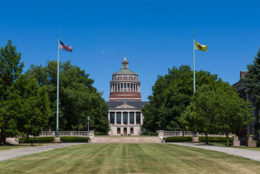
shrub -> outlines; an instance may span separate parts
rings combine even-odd
[[[257,143],[257,147],[260,147],[260,140],[258,140]]]
[[[29,142],[30,144],[33,140],[34,143],[52,143],[54,141],[54,137],[29,137]],[[26,137],[22,137],[24,138],[20,138],[19,141],[21,143],[27,143],[27,141]]]
[[[189,136],[185,137],[181,136],[177,136],[175,137],[167,137],[165,140],[165,142],[188,142],[192,141],[192,137],[187,137]]]
[[[53,143],[54,139],[54,137],[31,137],[29,138],[29,142],[30,144],[33,140],[33,143]],[[61,137],[61,141],[65,143],[74,142],[88,142],[88,137]],[[20,143],[25,143],[27,142],[25,137],[21,138],[19,140]]]
[[[69,142],[67,143],[72,142],[88,142],[88,137],[61,137],[61,141],[65,143],[66,143]]]
[[[165,142],[188,142],[192,141],[192,137],[188,136],[182,137],[184,136],[178,136],[174,137],[167,137],[165,140]],[[212,143],[226,143],[226,138],[224,137],[208,137],[209,142]],[[199,139],[200,142],[206,142],[206,137],[202,136],[200,136]],[[229,138],[229,141],[232,142],[232,138]]]
[[[208,137],[208,141],[212,143],[226,143],[226,137]],[[199,139],[199,141],[204,142],[206,142],[206,137],[204,136],[200,136]],[[230,142],[232,142],[232,138],[230,136],[229,141]]]
[[[95,135],[107,135],[109,134],[105,132],[95,131]]]
[[[142,132],[142,135],[157,136],[158,136],[158,133],[150,131],[146,131],[146,130]]]

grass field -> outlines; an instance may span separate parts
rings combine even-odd
[[[25,144],[13,145],[1,145],[0,147],[0,151],[7,150],[15,149],[18,148],[31,147],[31,144],[29,143]],[[46,144],[44,144],[34,143],[33,146],[42,146]]]
[[[0,147],[0,151],[7,150],[9,150],[17,148],[26,147],[24,146],[15,146],[5,145],[1,145]]]
[[[259,173],[260,169],[260,162],[254,161],[217,152],[203,150],[194,148],[178,146],[167,144],[84,144],[80,145],[57,149],[50,151],[26,156],[3,162],[0,163],[0,174],[19,173],[35,173],[39,174],[54,173],[73,173],[77,174],[84,173],[109,173],[113,174],[120,173],[156,173],[160,174],[169,173],[179,173],[183,174],[198,173],[217,173],[221,174],[226,173],[242,174]]]

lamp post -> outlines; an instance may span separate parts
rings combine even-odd
[[[88,117],[88,133],[89,131],[89,123],[90,117],[88,115],[87,119]]]

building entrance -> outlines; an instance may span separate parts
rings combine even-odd
[[[127,135],[127,128],[124,128],[124,135]]]
[[[130,134],[134,134],[134,132],[133,128],[130,128]]]

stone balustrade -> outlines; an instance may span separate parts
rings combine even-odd
[[[59,135],[62,136],[76,136],[85,137],[89,137],[90,135],[92,136],[95,134],[91,132],[94,132],[92,131],[87,132],[89,131],[59,131]],[[42,131],[39,136],[40,137],[56,136],[55,135],[55,131]]]
[[[181,136],[193,136],[194,133],[190,131],[163,131],[163,136],[166,137]],[[208,134],[209,137],[225,137],[225,135],[223,134]],[[196,135],[201,136],[205,136],[205,134],[203,133],[199,133]],[[160,131],[162,131],[161,129]],[[231,134],[230,135],[231,137]]]

